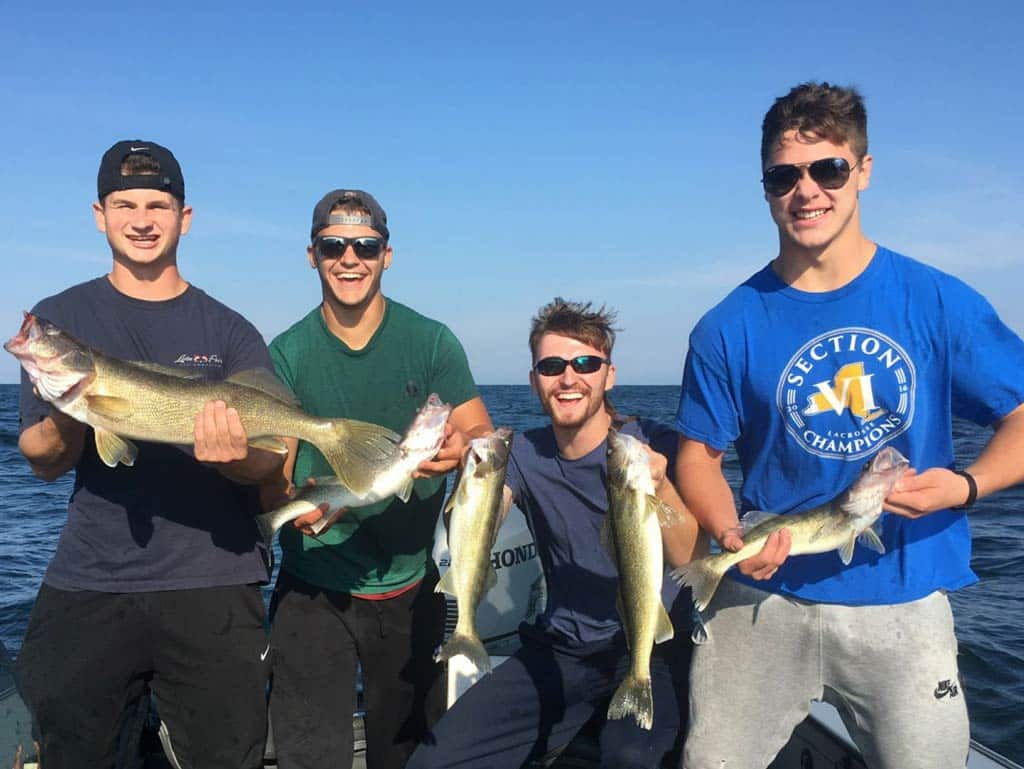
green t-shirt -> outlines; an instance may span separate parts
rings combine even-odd
[[[478,396],[464,350],[453,333],[444,325],[388,299],[382,323],[364,349],[354,351],[330,332],[318,307],[278,337],[269,346],[277,373],[296,395],[303,409],[315,416],[351,418],[378,424],[403,434],[416,413],[432,392],[454,407]],[[317,539],[305,536],[289,525],[281,530],[282,568],[303,581],[330,590],[369,595],[395,591],[423,578],[433,544],[433,534],[444,495],[445,477],[417,480],[408,504],[394,498],[363,508],[353,509]],[[317,448],[300,440],[292,479],[300,486],[307,477],[334,474]]]

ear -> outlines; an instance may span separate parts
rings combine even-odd
[[[383,269],[386,270],[391,266],[393,255],[393,249],[389,244],[386,248],[382,257]]]
[[[101,202],[93,202],[92,208],[96,226],[99,232],[104,233],[106,232],[105,216],[103,206]]]
[[[606,378],[604,391],[607,392],[613,389],[614,385],[615,385],[616,371],[614,364],[608,364],[608,375]]]
[[[873,159],[871,155],[865,155],[861,162],[858,177],[858,191],[866,190],[869,186]]]
[[[317,264],[312,245],[308,245],[306,250],[307,252],[307,257],[309,265],[313,270],[317,269]]]
[[[181,211],[181,235],[184,235],[188,233],[190,229],[192,221],[192,214],[193,210],[191,206],[184,206]]]
[[[529,373],[529,381],[531,389],[535,394],[539,395],[539,391],[536,379],[536,373],[531,369]]]

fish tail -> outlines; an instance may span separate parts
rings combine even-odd
[[[610,701],[607,714],[607,719],[620,719],[632,714],[638,726],[649,731],[653,725],[654,710],[651,681],[649,678],[640,678],[630,674],[621,683]]]
[[[289,502],[275,509],[256,516],[255,520],[260,533],[268,547],[271,546],[274,536],[283,525],[296,518],[315,509],[310,503],[296,500]]]
[[[446,661],[455,656],[460,655],[468,659],[481,675],[492,671],[490,657],[479,638],[473,635],[456,631],[442,647],[435,653],[435,660],[439,662]]]
[[[676,568],[671,573],[672,578],[679,584],[690,587],[692,591],[694,605],[698,611],[704,611],[707,607],[716,591],[724,573],[712,567],[709,559],[703,558]]]
[[[371,489],[376,471],[381,462],[394,453],[401,437],[388,428],[365,422],[346,419],[336,419],[327,422],[326,427],[311,441],[320,451],[342,484],[359,497],[363,496]]]

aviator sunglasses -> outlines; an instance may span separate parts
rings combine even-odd
[[[382,238],[369,236],[349,238],[338,236],[324,236],[315,238],[313,245],[314,252],[319,259],[332,260],[341,258],[350,244],[354,253],[359,259],[375,259],[379,257],[384,247],[384,242]]]
[[[596,355],[582,355],[569,359],[554,356],[544,358],[536,362],[533,367],[534,371],[543,376],[557,376],[562,374],[567,366],[571,366],[574,371],[579,374],[587,374],[597,372],[605,363],[610,364],[612,360]]]
[[[838,189],[844,186],[848,180],[852,170],[847,160],[840,157],[829,157],[808,163],[775,165],[766,169],[761,180],[766,193],[775,197],[780,197],[791,191],[801,178],[805,167],[812,180],[824,189]]]

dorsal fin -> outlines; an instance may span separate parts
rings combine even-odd
[[[282,402],[295,406],[299,405],[297,398],[277,377],[273,372],[265,368],[256,368],[235,373],[224,381],[258,390]]]
[[[205,377],[199,372],[189,370],[147,361],[129,361],[130,365],[150,372],[182,379],[193,380],[200,380]]]
[[[777,514],[767,512],[760,510],[750,510],[745,514],[740,522],[744,536],[748,533],[756,526],[766,521],[777,517]]]

